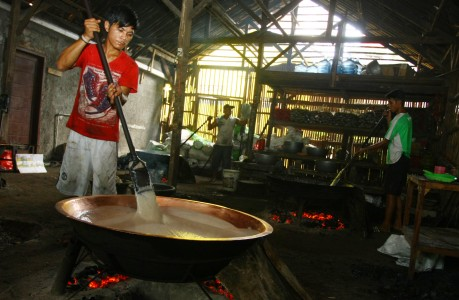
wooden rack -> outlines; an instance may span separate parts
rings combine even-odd
[[[265,71],[260,72],[259,77],[260,83],[270,86],[273,90],[273,95],[270,110],[270,121],[267,134],[267,144],[269,148],[274,127],[293,127],[312,131],[341,134],[342,138],[340,143],[341,149],[352,150],[352,146],[355,142],[354,137],[368,136],[373,128],[355,128],[351,127],[308,124],[277,120],[275,118],[275,110],[279,105],[284,107],[288,104],[311,106],[322,105],[324,108],[328,106],[346,110],[362,110],[362,105],[353,102],[348,99],[385,100],[385,94],[392,89],[404,89],[407,101],[418,101],[429,102],[437,96],[447,94],[447,89],[443,79],[434,78],[400,77],[358,75],[318,74],[295,72]],[[312,102],[294,100],[299,95],[305,95],[320,96],[324,98],[331,97],[342,97],[345,103],[318,102],[316,97]],[[282,158],[293,159],[309,159],[305,157],[295,157],[291,155],[281,153]],[[382,170],[383,164],[376,165],[366,164],[369,169]],[[367,104],[363,105],[372,109],[381,108],[380,102],[376,101],[374,106]],[[373,132],[373,137],[382,137],[384,132]],[[355,166],[364,167],[365,163],[356,163]],[[427,130],[420,130],[424,135]]]
[[[411,247],[410,261],[408,275],[411,280],[414,276],[417,256],[422,252],[434,253],[449,256],[459,257],[459,230],[450,228],[424,227],[421,228],[423,207],[424,203],[424,198],[427,193],[432,190],[438,190],[459,192],[459,183],[446,183],[428,180],[424,176],[408,175],[407,194],[403,223],[403,232],[407,241]],[[417,188],[417,200],[413,225],[409,226],[410,216],[410,212],[413,200],[414,189]]]

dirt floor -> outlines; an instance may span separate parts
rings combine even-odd
[[[407,279],[407,268],[395,264],[395,258],[379,253],[376,249],[383,245],[390,234],[384,233],[373,233],[369,235],[347,229],[337,231],[307,227],[299,224],[279,224],[269,219],[274,205],[270,197],[264,195],[250,196],[244,194],[223,192],[221,182],[211,183],[204,177],[197,177],[197,184],[178,184],[176,197],[214,203],[243,211],[264,219],[272,225],[275,231],[266,239],[278,255],[312,299],[339,299],[343,300],[370,299],[459,299],[459,263],[454,258],[445,258],[445,266],[443,270],[417,273],[415,279],[411,281]],[[41,174],[0,173],[0,177],[7,184],[0,189],[0,299],[209,299],[196,296],[190,291],[197,287],[182,286],[188,296],[175,295],[170,291],[167,297],[147,295],[148,288],[144,288],[143,296],[120,297],[120,290],[138,289],[144,282],[132,278],[130,285],[125,282],[117,284],[118,288],[107,288],[102,291],[79,290],[75,291],[66,290],[65,294],[58,296],[51,293],[55,275],[61,266],[72,230],[67,220],[55,210],[54,205],[60,200],[66,198],[55,189],[59,166],[47,166],[48,173]],[[379,222],[380,212],[376,211],[372,220],[375,224]],[[272,298],[282,299],[283,290],[278,290]],[[168,283],[149,288],[164,290]],[[212,299],[225,299],[220,296],[212,296]]]

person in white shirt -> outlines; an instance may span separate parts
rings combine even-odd
[[[400,196],[402,191],[406,184],[407,174],[409,169],[412,139],[412,120],[404,107],[405,95],[402,90],[393,90],[386,95],[390,112],[397,115],[391,119],[391,114],[387,113],[387,119],[389,126],[383,140],[365,148],[360,149],[358,153],[381,148],[388,146],[386,160],[385,181],[386,203],[386,207],[384,220],[378,229],[384,232],[389,232],[393,230],[397,232],[401,231],[402,227],[402,204]]]
[[[208,131],[218,127],[217,139],[213,147],[211,167],[212,173],[212,177],[211,181],[215,181],[217,177],[218,172],[221,164],[223,169],[231,169],[231,158],[233,146],[233,131],[236,124],[244,126],[243,125],[247,124],[247,120],[243,120],[236,117],[232,117],[232,109],[235,107],[228,104],[223,106],[223,115],[216,118],[212,123],[212,116],[208,117]]]

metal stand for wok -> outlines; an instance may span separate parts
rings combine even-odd
[[[53,294],[59,294],[57,295],[64,294],[67,283],[70,278],[72,273],[77,265],[77,261],[83,245],[78,239],[72,238],[66,250],[64,258],[57,274],[56,275],[54,283],[51,290]]]
[[[71,278],[72,274],[81,261],[79,258],[84,247],[88,253],[90,253],[89,249],[83,245],[81,241],[74,236],[70,241],[70,242],[66,250],[65,256],[55,277],[54,283],[52,287],[51,292],[56,295],[60,295],[64,294],[68,283]],[[208,299],[212,300],[212,298],[208,292],[202,284],[196,279],[194,281],[199,287]],[[189,277],[194,278],[193,274],[189,271]]]

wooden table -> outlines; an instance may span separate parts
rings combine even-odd
[[[411,280],[414,277],[416,260],[420,252],[425,252],[434,253],[442,255],[459,257],[459,241],[457,237],[459,236],[459,230],[450,228],[423,227],[421,232],[422,214],[425,196],[430,190],[459,191],[459,185],[457,182],[447,183],[429,180],[422,176],[414,175],[409,175],[407,182],[407,195],[404,214],[403,225],[403,230],[405,237],[410,244],[411,248],[410,260],[408,276]],[[412,205],[413,195],[416,186],[418,191],[414,220],[414,224],[409,227],[410,210]]]

